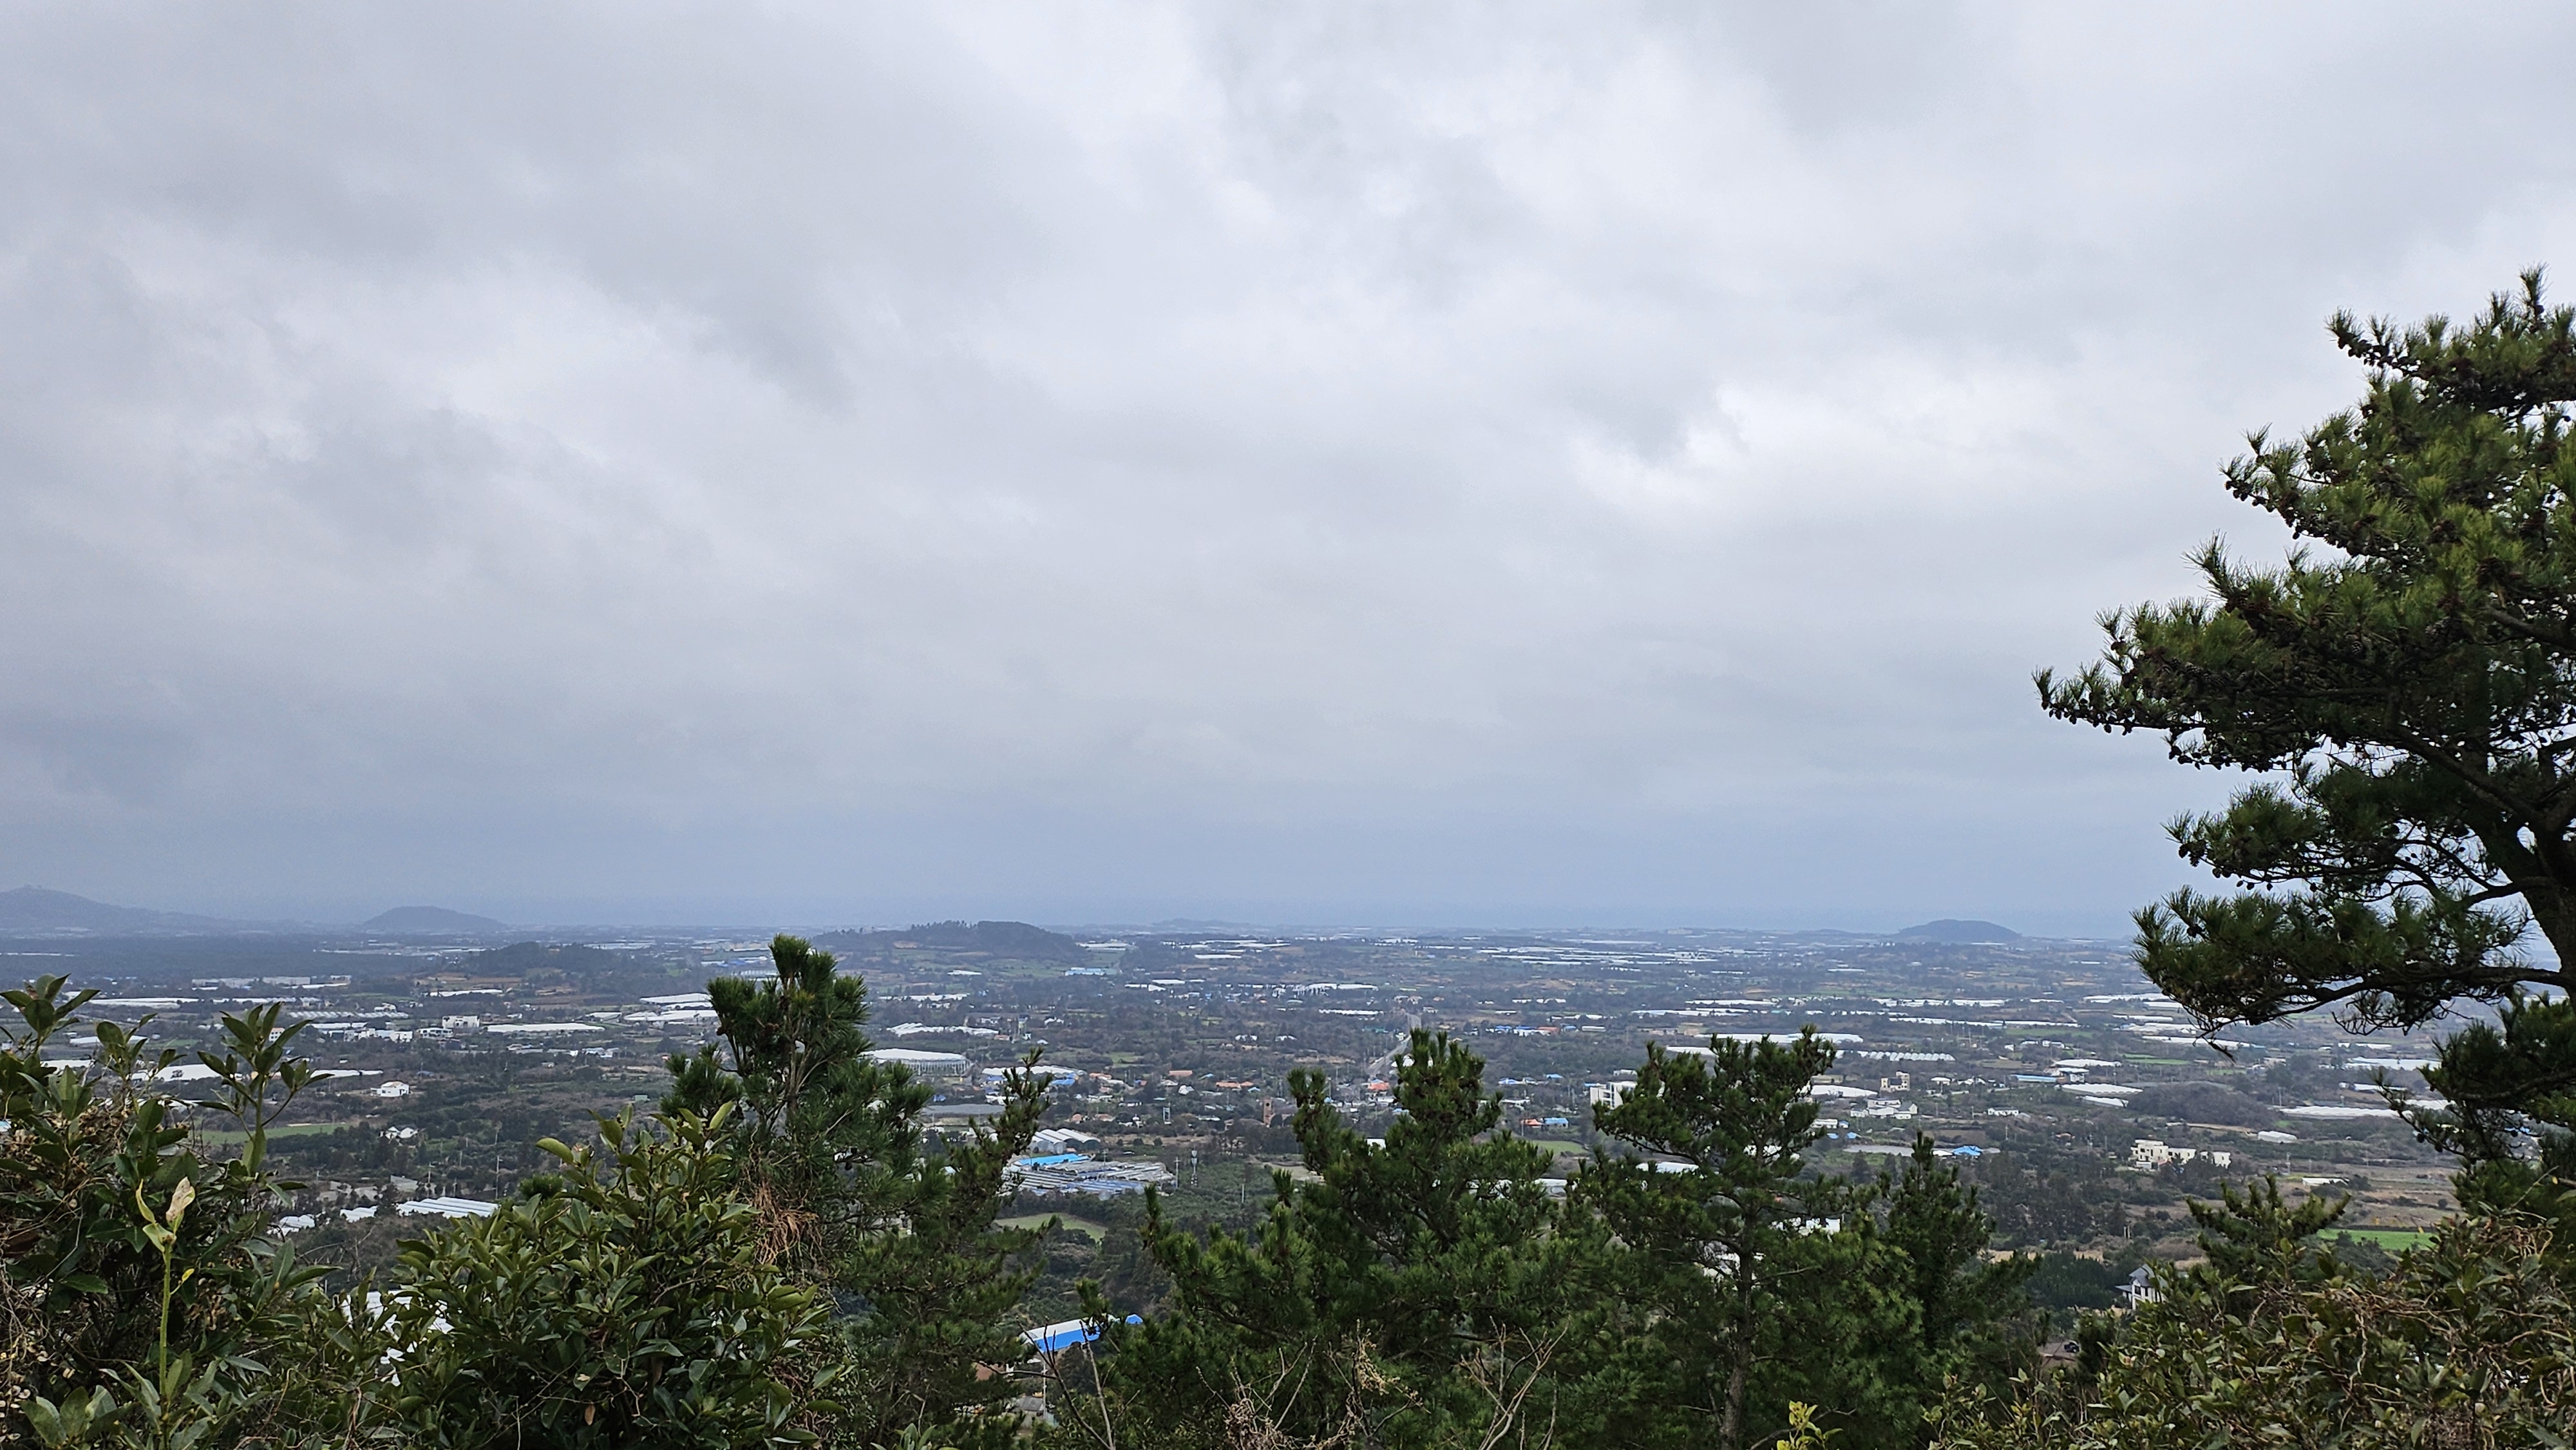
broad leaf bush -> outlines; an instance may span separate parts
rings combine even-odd
[[[709,1116],[675,1112],[656,1130],[629,1117],[603,1121],[596,1148],[543,1144],[562,1164],[488,1219],[458,1220],[405,1247],[390,1305],[397,1339],[404,1345],[396,1420],[409,1443],[425,1447],[727,1447],[800,1443],[815,1438],[810,1422],[829,1410],[815,1351],[828,1336],[829,1310],[815,1293],[792,1285],[765,1250],[763,1225],[753,1206],[728,1192],[733,1167],[722,1146],[729,1107]]]
[[[222,1018],[223,1051],[194,1054],[214,1075],[211,1099],[183,1104],[163,1084],[179,1053],[148,1047],[148,1016],[132,1030],[100,1021],[89,1059],[51,1056],[96,992],[66,993],[63,977],[45,977],[1,994],[16,1021],[0,1023],[0,1316],[0,1434],[52,1445],[274,1445],[335,1443],[360,1432],[381,1387],[382,1333],[368,1316],[320,1290],[320,1273],[261,1235],[285,1183],[267,1167],[268,1129],[311,1080],[310,1065],[289,1055],[301,1025],[279,1026],[276,1005]],[[246,1136],[240,1153],[217,1161],[198,1152],[189,1123],[210,1116],[228,1121]]]

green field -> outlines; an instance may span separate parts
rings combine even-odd
[[[1000,1227],[1020,1229],[1043,1229],[1052,1217],[1058,1219],[1063,1230],[1084,1235],[1096,1242],[1104,1240],[1108,1230],[1103,1226],[1073,1216],[1023,1215],[996,1220]]]
[[[2327,1237],[2331,1239],[2347,1238],[2367,1241],[2390,1253],[2400,1253],[2424,1243],[2430,1237],[2426,1231],[2410,1229],[2360,1229],[2334,1229]]]

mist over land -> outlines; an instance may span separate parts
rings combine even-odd
[[[439,906],[416,905],[390,908],[357,923],[237,920],[99,903],[67,892],[26,886],[0,891],[0,937],[95,939],[109,941],[139,938],[340,938],[474,942],[542,935],[618,934],[634,926],[672,926],[742,930],[763,929],[759,922],[710,920],[692,923],[515,924]],[[940,946],[956,939],[993,937],[983,945],[1009,949],[1028,939],[1062,945],[1069,940],[1025,923],[963,920],[868,929],[795,920],[768,923],[777,928],[861,939],[908,934]],[[1900,942],[2008,943],[2022,935],[1991,921],[1944,919],[1883,932],[1811,931],[1794,934],[1820,937],[1877,936]],[[1068,930],[1180,932],[1351,930],[1355,924],[1231,922],[1207,919],[1166,919],[1155,922],[1061,924]],[[1041,946],[1036,959],[1064,956],[1064,952]],[[1475,930],[1452,924],[1434,931]]]

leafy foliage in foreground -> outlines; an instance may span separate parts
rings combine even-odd
[[[409,1246],[386,1293],[325,1294],[319,1275],[262,1235],[286,1185],[266,1167],[267,1130],[310,1077],[274,1007],[224,1019],[228,1051],[202,1055],[219,1092],[195,1111],[238,1121],[246,1138],[240,1155],[216,1162],[198,1155],[160,1080],[176,1054],[144,1055],[141,1035],[102,1022],[95,1062],[47,1064],[45,1054],[87,999],[53,978],[5,995],[19,1020],[0,1035],[0,1246],[7,1250],[0,1367],[0,1441],[98,1447],[639,1445],[747,1447],[813,1439],[840,1344],[830,1334],[828,1302],[775,1266],[773,1223],[735,1191],[730,1104],[706,1116],[675,1109],[656,1130],[627,1119],[602,1123],[599,1148],[545,1145],[562,1163],[490,1219],[444,1224]]]
[[[97,1022],[94,1058],[48,1065],[47,1046],[83,1020],[76,1014],[95,992],[65,993],[62,977],[46,977],[0,995],[17,1019],[0,1036],[0,1258],[0,1426],[15,1436],[19,1420],[44,1445],[294,1445],[340,1443],[373,1413],[383,1339],[365,1313],[320,1291],[320,1273],[260,1236],[266,1209],[283,1184],[266,1165],[268,1129],[312,1077],[309,1066],[289,1053],[300,1026],[279,1027],[276,1006],[223,1017],[224,1051],[198,1054],[217,1091],[194,1112],[231,1120],[246,1136],[240,1155],[217,1163],[199,1156],[156,1081],[176,1063],[175,1051],[146,1052],[142,1029]]]
[[[1942,1450],[2146,1450],[2185,1444],[2386,1450],[2429,1445],[2467,1449],[2567,1445],[2576,1420],[2576,1273],[2547,1220],[2514,1216],[2451,1220],[2385,1279],[2347,1273],[2299,1238],[2265,1229],[2238,1239],[2234,1273],[2212,1268],[2165,1276],[2163,1299],[2142,1309],[2103,1354],[2095,1373],[2063,1373],[2008,1404],[1975,1395],[1942,1412]]]
[[[394,1338],[405,1347],[394,1419],[408,1445],[468,1450],[535,1443],[563,1447],[723,1447],[790,1444],[811,1440],[827,1386],[813,1364],[830,1315],[816,1294],[792,1286],[764,1254],[764,1228],[751,1205],[728,1193],[731,1165],[721,1146],[729,1109],[710,1117],[676,1113],[656,1133],[628,1118],[602,1123],[599,1147],[571,1148],[551,1139],[541,1145],[563,1163],[488,1219],[459,1221],[405,1247],[391,1302]]]

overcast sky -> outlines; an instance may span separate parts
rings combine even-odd
[[[2184,876],[2158,826],[2227,785],[2039,714],[2028,674],[2090,657],[2099,609],[2190,589],[2185,553],[2215,531],[2259,554],[2281,542],[2215,481],[2250,427],[2303,428],[2359,391],[2322,331],[2329,312],[2465,312],[2530,263],[2576,264],[2576,14],[2561,7],[1907,5],[482,6],[13,6],[0,13],[0,877],[143,906],[340,920],[428,901],[529,921],[894,922],[953,915],[1099,923],[1189,915],[1284,923],[1894,925],[1941,914],[2098,935]]]

